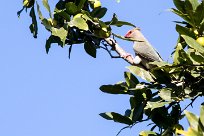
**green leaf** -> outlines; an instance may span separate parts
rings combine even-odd
[[[42,23],[45,27],[47,30],[51,30],[51,26],[48,20],[42,16],[42,12],[41,12],[39,4],[38,4],[36,0],[37,7],[37,11],[40,19]]]
[[[160,90],[159,95],[163,100],[168,101],[172,101],[172,95],[171,97],[172,93],[173,90],[169,88],[164,88]]]
[[[107,8],[96,7],[98,8],[93,8],[95,9],[91,12],[91,16],[94,17],[101,18],[106,14],[107,10]]]
[[[130,72],[138,76],[147,81],[152,82],[154,81],[149,72],[137,66],[127,66],[129,67],[125,67],[130,70]]]
[[[181,26],[177,24],[176,27],[176,31],[181,35],[186,35],[191,37],[196,38],[196,37],[193,31],[192,32],[189,28]]]
[[[30,26],[30,30],[32,34],[33,32],[33,37],[36,38],[37,38],[38,30],[37,22],[35,13],[34,6],[33,6],[30,11],[30,16],[32,19],[32,24]]]
[[[200,25],[204,18],[204,2],[203,0],[199,6],[198,4],[198,8],[197,6],[195,13],[194,14],[195,21],[198,26],[199,26],[199,23]]]
[[[188,53],[190,57],[193,62],[193,64],[204,64],[204,60],[203,62],[204,58],[204,56],[198,52],[194,49],[189,48],[188,51]]]
[[[200,120],[203,126],[204,126],[204,105],[201,105],[200,112]]]
[[[126,38],[123,36],[113,33],[112,34],[112,35],[120,39],[128,41],[138,41],[132,38]]]
[[[180,0],[173,0],[174,4],[178,10],[184,13],[185,12],[185,8],[184,5],[185,7],[184,1]]]
[[[130,117],[133,122],[140,121],[141,120],[143,116],[143,113],[144,109],[143,111],[144,107],[144,103],[142,103],[136,107],[135,108],[130,111],[132,111]]]
[[[69,22],[68,23],[69,26],[72,27],[76,27],[82,30],[89,30],[88,24],[86,22],[81,16],[74,18],[72,18],[74,19]]]
[[[44,7],[46,8],[49,13],[50,18],[52,18],[52,15],[49,4],[48,5],[48,0],[42,0]]]
[[[151,109],[151,110],[162,107],[165,105],[171,103],[169,102],[149,102],[151,101],[147,102],[147,104],[145,108],[146,109]]]
[[[40,9],[40,7],[37,1],[36,0],[37,7],[37,11],[40,19],[41,21],[45,18],[42,16],[42,13]]]
[[[124,75],[126,82],[128,86],[128,87],[133,88],[137,87],[135,86],[140,82],[138,80],[132,73],[128,72],[124,72]]]
[[[152,131],[141,131],[139,134],[139,136],[158,136],[157,133],[156,133]]]
[[[192,21],[189,17],[188,14],[185,14],[180,11],[173,8],[172,7],[171,11],[179,16],[189,23],[191,26],[195,27],[194,23]]]
[[[65,45],[65,41],[68,33],[69,32],[62,27],[58,29],[59,28],[56,28],[52,27],[51,29],[52,35],[59,37],[62,43],[63,43],[63,47]]]
[[[51,35],[46,41],[45,49],[46,47],[46,53],[48,53],[52,43],[59,43],[57,44],[62,46],[63,44],[60,39],[61,38]]]
[[[70,15],[65,12],[66,11],[60,11],[62,12],[57,12],[55,15],[55,16],[58,15],[65,19],[66,21],[70,21]]]
[[[79,10],[81,10],[83,8],[86,1],[87,0],[80,0],[78,5],[77,8]]]
[[[124,26],[124,25],[128,26],[137,27],[133,24],[125,21],[118,21],[114,23],[115,22],[108,21],[104,23],[112,25],[119,27]]]
[[[91,56],[94,58],[96,58],[96,50],[97,52],[95,44],[91,41],[85,41],[84,46],[85,51]]]
[[[133,123],[131,120],[131,119],[126,116],[124,116],[120,114],[113,112],[107,112],[105,113],[100,113],[99,115],[104,118],[108,120],[112,120],[116,122],[123,123],[123,124],[132,125]]]
[[[74,4],[76,3],[71,2],[67,2],[69,3],[65,3],[67,4],[65,5],[67,13],[71,15],[75,15],[77,13],[78,9],[76,5]]]
[[[159,61],[156,61],[148,63],[151,64],[155,65],[159,67],[171,66],[172,65],[164,61],[158,62]]]
[[[193,10],[195,10],[199,4],[198,0],[189,0],[192,6],[193,8]],[[187,1],[189,1],[187,0],[185,0]]]
[[[198,130],[198,128],[199,122],[198,124],[199,119],[198,116],[197,116],[190,112],[186,111],[184,111],[186,118],[187,116],[188,122],[190,126],[191,127],[196,130]]]
[[[204,49],[200,44],[196,42],[197,41],[192,38],[186,35],[181,35],[189,46],[194,49],[203,54],[204,54]]]
[[[101,91],[105,93],[114,94],[128,94],[129,92],[128,93],[128,88],[125,87],[119,84],[114,84],[116,85],[102,85],[100,88]]]

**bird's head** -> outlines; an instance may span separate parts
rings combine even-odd
[[[127,38],[134,40],[144,40],[143,37],[143,36],[140,31],[140,28],[137,27],[133,29],[128,31],[124,37]]]

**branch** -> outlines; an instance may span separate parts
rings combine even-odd
[[[197,98],[198,96],[199,98],[199,95],[194,98],[192,100],[181,112],[182,114],[184,111],[185,110],[190,106],[192,106],[192,105]]]
[[[118,43],[112,38],[106,38],[104,39],[107,43],[108,44],[112,47],[112,49],[116,51],[117,54],[127,62],[132,65],[138,66],[139,67],[145,69],[144,66],[143,66],[140,64],[136,64],[134,61],[134,59],[132,55],[128,53],[120,47]]]

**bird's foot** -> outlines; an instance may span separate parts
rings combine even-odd
[[[125,59],[130,56],[131,57],[133,58],[132,54],[128,53],[124,53],[120,55],[122,59],[123,58]]]

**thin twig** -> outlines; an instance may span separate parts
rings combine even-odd
[[[190,106],[192,106],[193,102],[197,99],[198,96],[199,98],[199,95],[194,98],[192,100],[181,112],[182,114],[184,111],[185,110]]]
[[[127,126],[125,127],[124,127],[118,132],[116,136],[118,136],[123,130],[127,128],[131,128],[131,126]]]

